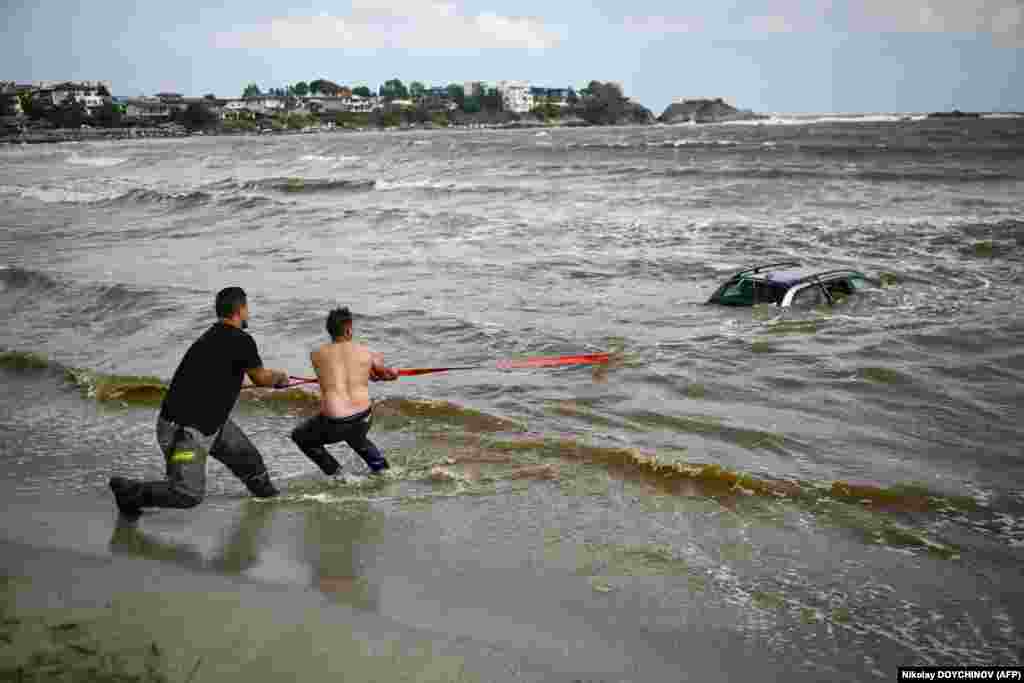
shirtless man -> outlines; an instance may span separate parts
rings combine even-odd
[[[306,420],[293,430],[291,438],[305,455],[318,465],[326,475],[336,475],[341,467],[326,449],[325,445],[345,441],[367,464],[374,474],[388,469],[389,465],[378,449],[367,437],[373,419],[368,386],[369,381],[390,381],[398,378],[397,371],[384,365],[383,355],[352,341],[352,315],[348,307],[331,310],[326,320],[326,329],[332,340],[311,353],[311,360],[318,377],[321,391],[320,414]]]

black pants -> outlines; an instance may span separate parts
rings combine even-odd
[[[305,455],[318,465],[325,474],[334,475],[341,469],[336,459],[326,450],[325,445],[344,441],[362,458],[373,472],[388,469],[389,465],[378,449],[367,437],[372,421],[372,408],[363,412],[343,418],[335,418],[318,415],[304,421],[292,431],[291,438]]]
[[[277,494],[260,453],[236,424],[229,419],[215,434],[208,436],[191,427],[183,426],[160,417],[157,421],[157,440],[165,457],[166,480],[142,482],[132,493],[132,501],[140,507],[189,508],[199,504],[205,496],[207,455],[219,461],[244,483],[255,497],[269,497]]]

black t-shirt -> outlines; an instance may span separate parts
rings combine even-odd
[[[187,351],[176,370],[159,412],[163,418],[182,425],[196,428],[208,436],[216,432],[227,419],[239,395],[245,370],[263,367],[255,342],[249,334],[235,327],[219,322],[211,326]]]

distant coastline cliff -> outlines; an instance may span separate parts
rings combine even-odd
[[[767,116],[756,114],[749,110],[740,110],[725,102],[723,98],[695,98],[679,100],[668,106],[659,118],[660,122],[670,124],[694,122],[695,123],[714,123],[730,121],[767,119]]]

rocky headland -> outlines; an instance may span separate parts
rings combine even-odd
[[[730,121],[753,120],[767,119],[767,116],[757,114],[749,110],[740,110],[730,105],[721,98],[709,99],[688,99],[675,102],[668,106],[658,119],[662,123],[668,124],[685,123],[717,123]]]

